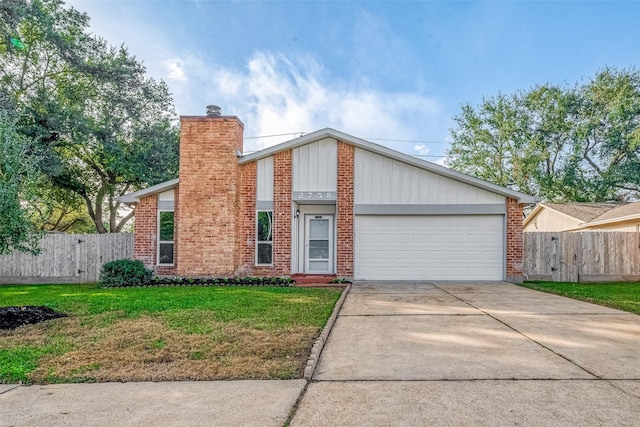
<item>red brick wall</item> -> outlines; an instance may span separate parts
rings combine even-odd
[[[243,137],[243,123],[235,117],[224,117],[181,117],[180,154],[180,194],[178,206],[178,232],[177,247],[179,258],[177,273],[183,276],[231,275],[235,272],[237,232],[236,217],[238,213],[239,196],[238,192],[239,168],[235,151],[242,151]]]
[[[177,254],[177,224],[174,224],[174,266],[157,266],[157,260],[158,238],[157,234],[158,230],[158,195],[151,195],[141,199],[136,208],[134,231],[134,258],[143,262],[149,268],[153,268],[159,275],[176,275],[178,255]],[[175,203],[174,201],[174,223],[177,222],[177,204],[179,196],[179,191],[177,187],[174,190]]]
[[[155,263],[157,246],[157,225],[158,195],[150,195],[150,196],[142,198],[135,208],[134,239],[134,259],[142,261],[148,268],[155,268]]]
[[[517,200],[511,198],[507,198],[506,205],[507,212],[506,225],[507,229],[506,232],[507,236],[506,277],[507,281],[514,283],[522,283],[523,279],[523,205],[519,204]]]
[[[338,144],[337,186],[336,226],[337,230],[337,268],[336,272],[338,276],[352,278],[354,270],[354,173],[354,167],[355,149],[352,145],[339,141]]]
[[[292,149],[274,154],[274,214],[273,237],[273,266],[272,275],[287,275],[291,274],[291,245],[292,235],[291,231],[292,217]]]
[[[254,270],[255,259],[256,229],[256,196],[257,162],[251,162],[239,166],[239,191],[238,208],[236,217],[237,223],[237,230],[236,273],[243,275],[252,275],[256,274]]]

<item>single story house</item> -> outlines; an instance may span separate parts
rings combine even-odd
[[[622,231],[640,232],[640,202],[620,204],[610,203],[586,203],[573,202],[569,203],[539,203],[525,219],[523,224],[525,232],[548,231]]]
[[[323,129],[254,153],[243,155],[243,124],[236,116],[222,116],[216,106],[205,116],[182,116],[181,121],[179,178],[120,197],[121,202],[135,204],[135,257],[160,274],[185,276],[250,275],[280,276],[322,274],[360,280],[497,280],[522,281],[523,243],[523,206],[536,202],[534,198],[329,128]]]

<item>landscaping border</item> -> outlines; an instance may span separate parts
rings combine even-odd
[[[303,378],[308,381],[310,381],[315,371],[321,354],[325,344],[337,318],[339,312],[351,288],[351,284],[350,284],[344,288],[341,296],[334,307],[334,309],[324,328],[315,342],[311,350],[310,356],[304,369],[304,373]]]

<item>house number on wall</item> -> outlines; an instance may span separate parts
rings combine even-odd
[[[335,200],[336,196],[336,192],[295,192],[293,199],[296,200]]]

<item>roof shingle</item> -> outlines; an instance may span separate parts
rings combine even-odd
[[[552,209],[578,219],[584,222],[590,222],[596,218],[610,211],[620,207],[621,205],[617,204],[603,203],[591,203],[572,202],[568,203],[544,203],[544,205]]]

